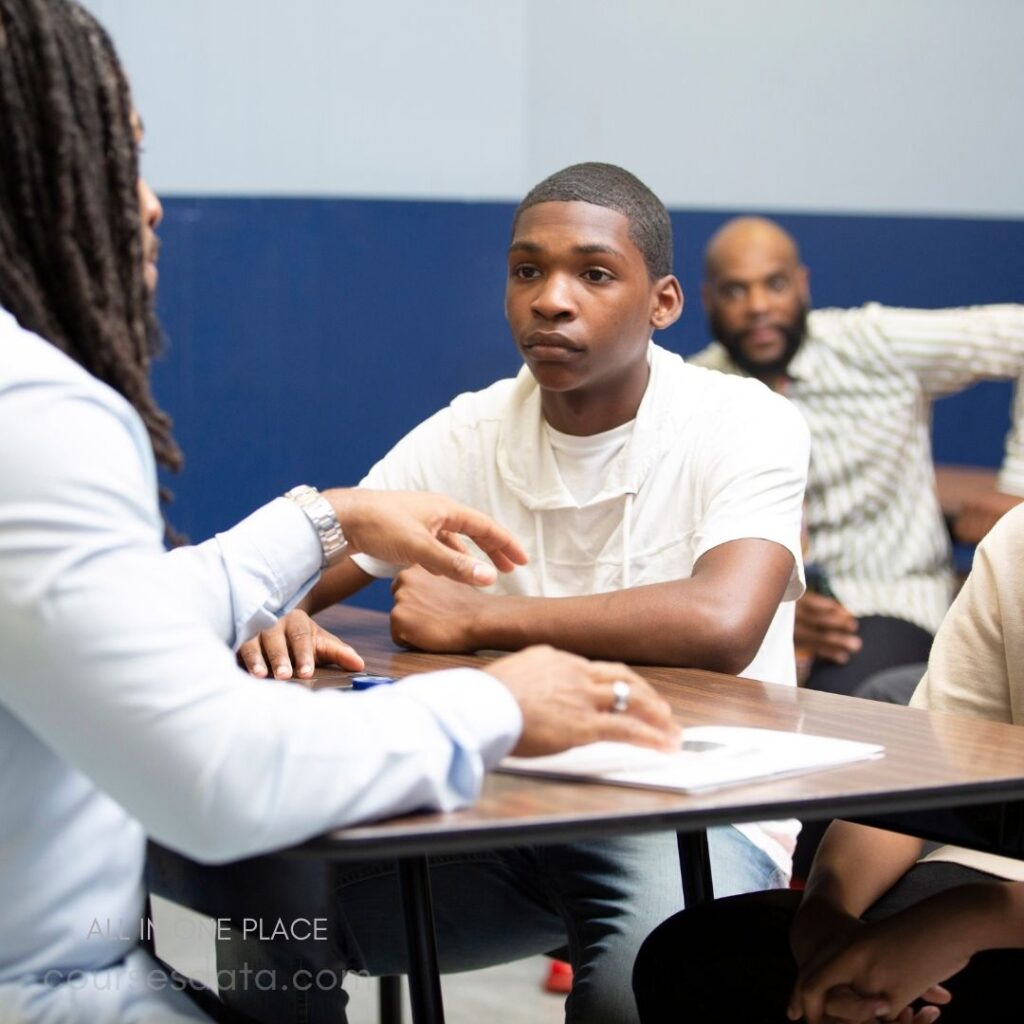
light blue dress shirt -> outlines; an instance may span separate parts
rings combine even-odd
[[[316,579],[321,554],[316,532],[297,505],[280,498],[206,544],[165,553],[151,446],[140,418],[120,396],[0,309],[0,993],[0,1022],[192,1020],[196,1012],[175,994],[147,991],[142,968],[147,963],[134,938],[143,904],[141,881],[146,834],[199,860],[230,860],[296,842],[335,826],[417,808],[453,809],[476,797],[483,773],[513,745],[522,723],[515,701],[492,677],[466,668],[437,673],[359,695],[324,692],[250,678],[236,666],[232,649],[290,609]],[[59,980],[76,971],[86,972],[74,987]]]

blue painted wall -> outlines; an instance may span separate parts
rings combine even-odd
[[[325,199],[166,199],[159,303],[170,346],[156,373],[157,394],[174,416],[187,459],[185,473],[170,482],[177,495],[170,518],[194,539],[204,539],[294,483],[351,484],[404,433],[459,392],[516,372],[519,363],[503,319],[504,260],[513,204]],[[1024,220],[793,215],[777,217],[801,242],[816,305],[855,305],[870,300],[925,307],[1019,300],[1024,272]],[[936,406],[936,453],[941,460],[997,465],[1008,420],[1009,384],[986,384]],[[675,211],[677,267],[688,300],[681,322],[658,340],[685,355],[703,346],[707,335],[699,299],[700,255],[704,242],[730,211]]]

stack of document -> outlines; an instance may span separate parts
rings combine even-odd
[[[543,776],[685,792],[698,792],[722,786],[805,773],[883,756],[883,746],[801,733],[726,726],[700,726],[686,729],[680,751],[662,752],[625,743],[600,742],[579,747],[554,755],[531,758],[505,757],[497,770]]]

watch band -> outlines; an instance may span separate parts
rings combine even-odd
[[[286,492],[284,496],[297,504],[307,516],[317,531],[321,544],[323,556],[321,569],[326,569],[340,561],[345,555],[348,544],[333,508],[317,489],[308,485],[299,485]]]

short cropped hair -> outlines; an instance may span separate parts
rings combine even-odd
[[[642,255],[652,280],[671,274],[673,265],[673,249],[671,221],[663,203],[647,186],[631,173],[615,165],[598,162],[586,162],[570,166],[553,174],[531,189],[516,209],[513,221],[513,232],[522,213],[531,207],[546,202],[583,202],[611,209],[624,215],[629,220],[629,236]]]

